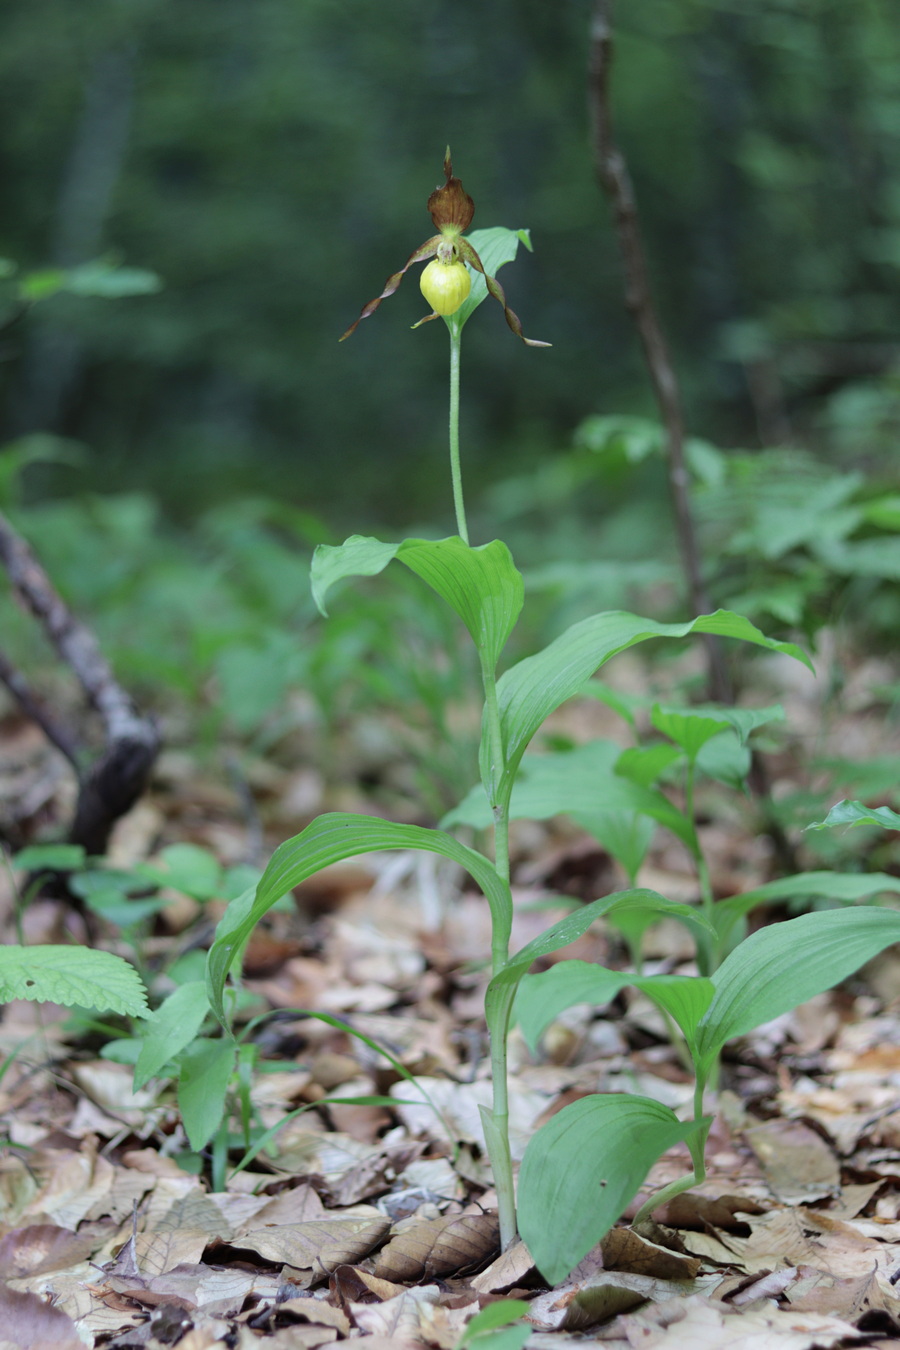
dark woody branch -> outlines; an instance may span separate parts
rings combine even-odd
[[[30,691],[27,682],[5,657],[0,656],[0,677],[23,709],[75,766],[79,776],[79,791],[75,817],[69,835],[71,842],[82,844],[90,855],[104,853],[113,824],[129,810],[145,789],[160,746],[159,732],[154,722],[138,713],[128,694],[121,688],[93,633],[70,612],[31,549],[6,517],[0,512],[0,557],[18,601],[38,620],[62,660],[74,672],[90,704],[102,718],[106,746],[98,758],[84,768],[76,740]]]

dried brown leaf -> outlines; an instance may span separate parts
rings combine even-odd
[[[495,1214],[446,1215],[436,1219],[415,1222],[392,1239],[381,1252],[375,1267],[375,1274],[379,1277],[400,1282],[453,1274],[477,1268],[496,1250],[499,1239],[499,1223]]]
[[[520,1284],[523,1280],[534,1268],[534,1263],[524,1242],[519,1241],[501,1255],[486,1269],[471,1280],[471,1286],[479,1293],[503,1293]]]
[[[417,1346],[423,1343],[420,1334],[422,1327],[421,1309],[423,1305],[436,1305],[441,1295],[437,1285],[427,1285],[405,1290],[397,1296],[379,1304],[352,1304],[349,1310],[360,1330],[378,1335],[391,1337],[398,1348],[407,1345]]]
[[[745,1312],[734,1312],[699,1295],[682,1300],[670,1300],[623,1316],[622,1325],[630,1345],[645,1350],[672,1350],[675,1346],[701,1350],[746,1350],[773,1346],[778,1350],[827,1350],[848,1338],[852,1342],[857,1340],[855,1329],[843,1319],[811,1313],[797,1313],[792,1310],[783,1311],[770,1305],[755,1307]]]
[[[701,1264],[700,1258],[676,1252],[649,1240],[628,1227],[616,1227],[609,1232],[601,1243],[604,1266],[606,1270],[627,1271],[664,1280],[689,1280],[696,1276]]]
[[[386,1219],[333,1219],[329,1218],[265,1229],[254,1229],[240,1237],[240,1245],[256,1252],[265,1259],[312,1271],[320,1275],[327,1274],[344,1264],[352,1264],[367,1255],[390,1230],[390,1221]]]
[[[39,1224],[11,1230],[0,1239],[0,1270],[5,1278],[16,1278],[59,1270],[76,1264],[90,1255],[94,1244],[89,1237],[81,1236],[68,1229],[49,1224]]]
[[[51,1306],[35,1294],[16,1292],[0,1281],[0,1322],[5,1340],[21,1350],[85,1350],[71,1319],[64,1311]]]
[[[747,1129],[744,1135],[757,1158],[775,1197],[787,1204],[804,1203],[834,1195],[840,1190],[840,1171],[837,1158],[833,1150],[819,1134],[801,1121],[774,1119]]]

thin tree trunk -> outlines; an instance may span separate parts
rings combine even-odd
[[[611,21],[612,0],[597,0],[591,24],[589,68],[589,103],[596,176],[611,202],[624,272],[625,303],[637,329],[664,429],[669,487],[690,606],[695,616],[709,611],[710,605],[705,585],[689,497],[689,477],[684,458],[684,422],[678,381],[652,297],[641,235],[635,195],[627,163],[614,137],[609,94],[613,48]],[[704,635],[710,695],[723,702],[732,702],[731,683],[720,642],[713,635]]]

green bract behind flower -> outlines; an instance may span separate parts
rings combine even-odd
[[[449,146],[444,161],[445,184],[431,193],[427,205],[434,224],[440,233],[428,239],[411,254],[402,268],[387,279],[382,293],[363,307],[359,317],[340,338],[341,342],[352,334],[360,322],[374,312],[382,301],[397,290],[404,274],[412,264],[434,258],[422,277],[421,289],[434,310],[414,327],[442,315],[452,315],[464,303],[472,284],[464,263],[483,275],[488,291],[503,307],[508,326],[526,345],[543,347],[551,344],[525,338],[519,318],[507,305],[504,291],[496,279],[487,273],[476,250],[463,235],[474,217],[474,202],[462,187],[461,181],[452,174]]]

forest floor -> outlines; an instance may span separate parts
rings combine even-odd
[[[157,1079],[133,1094],[131,1068],[100,1056],[105,1037],[52,1005],[9,1004],[0,1023],[0,1051],[8,1058],[0,1088],[0,1346],[188,1350],[300,1350],[352,1339],[362,1347],[457,1347],[474,1312],[500,1297],[527,1300],[531,1350],[597,1342],[611,1349],[888,1346],[900,1336],[900,955],[887,953],[852,980],[728,1047],[710,1142],[708,1179],[636,1230],[628,1222],[645,1196],[688,1169],[682,1146],[661,1158],[623,1220],[558,1289],[547,1289],[522,1242],[500,1254],[478,1108],[491,1096],[482,1007],[491,930],[486,902],[455,872],[406,854],[376,854],[326,869],[258,927],[246,954],[247,1017],[278,1009],[256,1034],[265,1062],[251,1089],[258,1120],[267,1127],[306,1103],[265,1151],[218,1192],[178,1164],[187,1147],[170,1083]],[[109,861],[128,867],[174,842],[199,843],[225,864],[257,859],[323,809],[379,810],[359,787],[328,792],[310,764],[242,755],[240,782],[183,747],[164,751],[151,792],[118,826]],[[679,1109],[689,1104],[693,1087],[652,1005],[632,991],[605,1008],[577,1007],[552,1026],[535,1056],[514,1031],[511,1048],[512,1147],[518,1160],[533,1129],[561,1107],[591,1092],[637,1091]],[[887,754],[884,709],[867,692],[889,673],[859,664],[823,737],[823,695],[798,666],[773,661],[751,703],[781,697],[792,732],[769,763],[775,799],[810,789],[809,751],[858,760]],[[517,825],[514,834],[515,949],[553,922],[553,896],[590,901],[627,883],[595,841],[561,820]],[[715,894],[730,895],[771,879],[778,871],[752,803],[714,785],[700,805]],[[46,825],[70,810],[71,785],[34,728],[10,714],[0,726],[0,798],[30,792]],[[157,995],[173,958],[205,950],[224,905],[174,892],[137,953]],[[639,880],[674,900],[696,899],[696,883],[685,851],[659,835]],[[28,943],[89,939],[82,915],[60,900],[37,899],[23,915]],[[648,971],[693,971],[685,931],[667,923],[652,929],[645,948]],[[578,701],[561,710],[553,729],[579,740],[610,733],[608,708]],[[628,958],[613,934],[598,923],[576,945],[556,954],[625,967]],[[325,1012],[389,1051],[426,1089],[429,1105],[367,1041],[297,1010]],[[324,1097],[395,1097],[396,1106],[317,1105]],[[134,958],[136,948],[102,927],[92,940]],[[616,676],[632,686],[646,676],[636,659]],[[5,941],[14,941],[11,892],[5,880]],[[786,915],[772,908],[757,923]]]

